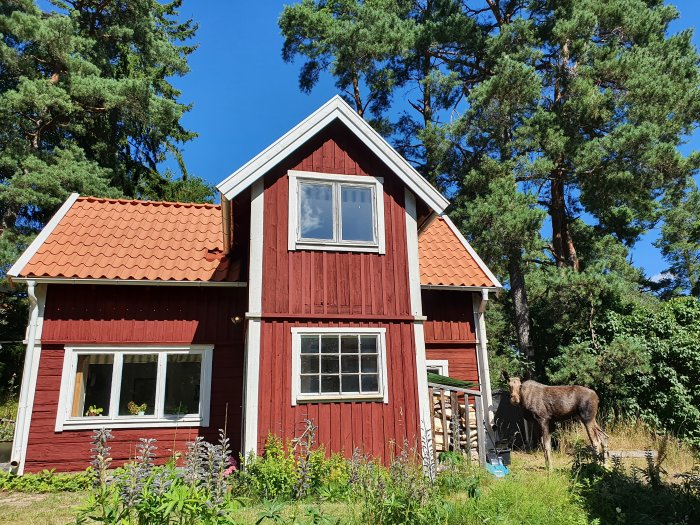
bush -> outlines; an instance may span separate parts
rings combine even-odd
[[[228,440],[222,433],[218,444],[210,444],[199,438],[188,444],[184,469],[177,469],[174,460],[164,466],[154,466],[153,461],[155,448],[155,439],[141,439],[137,447],[136,460],[111,473],[108,471],[111,461],[108,444],[111,434],[109,430],[96,430],[93,439],[93,466],[92,477],[94,491],[80,510],[75,523],[101,522],[107,524],[133,524],[164,525],[172,523],[187,524],[214,524],[233,523],[232,514],[241,506],[241,502],[231,496],[226,479],[232,470]]]
[[[89,468],[86,472],[73,474],[67,473],[61,473],[57,474],[52,470],[45,470],[36,474],[26,474],[19,476],[6,472],[0,470],[0,490],[4,490],[31,493],[64,492],[76,492],[86,490],[90,488],[92,484],[92,473]]]

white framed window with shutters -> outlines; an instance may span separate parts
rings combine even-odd
[[[351,176],[299,171],[292,170],[289,174],[289,250],[323,250],[385,253],[385,240],[383,182],[381,178],[366,176]]]
[[[386,328],[341,328],[297,327],[292,329],[292,388],[291,399],[292,405],[307,402],[334,401],[380,401],[388,404],[386,344]]]
[[[208,426],[211,382],[212,345],[194,345],[189,346],[74,346],[65,348],[64,360],[56,427],[56,431],[75,429],[91,429],[97,426],[108,426],[112,428],[186,426]]]

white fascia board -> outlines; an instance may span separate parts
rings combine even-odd
[[[491,281],[495,288],[503,288],[503,286],[479,256],[467,240],[447,215],[442,215],[442,216],[446,223],[450,228],[480,267]],[[485,288],[492,288],[490,287],[482,287]]]
[[[171,280],[148,280],[126,279],[74,278],[29,277],[23,277],[19,278],[12,278],[13,282],[25,282],[32,281],[37,283],[52,284],[85,284],[108,285],[125,285],[158,286],[178,286],[201,287],[247,287],[247,282],[229,281],[193,281]]]
[[[80,195],[77,193],[72,193],[27,248],[13,265],[7,273],[8,277],[13,278],[18,277],[24,268],[64,217]]]
[[[231,200],[277,164],[285,157],[304,143],[337,118],[344,124],[419,197],[437,213],[441,213],[448,206],[449,201],[425,179],[400,155],[354,110],[337,94],[332,99],[255,157],[219,184],[217,188],[227,199]]]

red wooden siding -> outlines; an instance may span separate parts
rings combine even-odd
[[[458,379],[466,380],[478,384],[479,380],[476,355],[476,340],[472,299],[473,293],[455,290],[423,290],[422,294],[423,312],[427,319],[424,326],[426,345],[426,356],[428,360],[434,359],[449,360],[449,375]]]
[[[236,315],[243,316],[246,309],[246,289],[126,286],[49,285],[42,338],[42,349],[26,459],[26,472],[34,472],[46,468],[55,468],[60,471],[82,470],[89,464],[91,431],[64,430],[61,434],[54,432],[64,354],[63,345],[79,343],[112,343],[215,344],[213,357],[210,426],[205,428],[123,429],[113,430],[112,453],[116,465],[133,456],[135,445],[140,437],[152,437],[158,440],[158,457],[162,459],[171,456],[173,447],[182,451],[184,443],[200,434],[213,441],[225,423],[234,451],[240,450],[240,437],[243,355],[243,327],[234,325],[229,319]]]
[[[319,427],[318,438],[328,451],[343,451],[350,456],[355,446],[382,459],[389,458],[391,442],[402,444],[406,438],[413,446],[418,438],[418,410],[413,327],[410,306],[404,201],[404,185],[341,125],[331,125],[265,177],[265,194],[262,309],[263,313],[260,373],[258,447],[259,452],[269,432],[287,439],[296,435],[304,419],[311,418]],[[327,173],[384,177],[384,214],[386,245],[386,254],[315,251],[288,251],[288,173],[290,169]],[[325,403],[291,407],[291,327],[296,326],[333,326],[335,322],[346,326],[386,326],[387,336],[389,405],[379,402]]]
[[[337,451],[350,456],[356,447],[374,457],[386,460],[392,456],[394,443],[402,444],[406,439],[412,448],[420,444],[418,425],[418,409],[413,326],[409,323],[340,323],[264,321],[262,325],[262,336],[258,439],[258,450],[262,451],[266,436],[271,433],[287,440],[300,435],[306,419],[312,419],[318,426],[318,442],[324,444],[328,452]],[[291,406],[291,383],[292,347],[291,328],[296,326],[345,326],[386,327],[387,365],[387,380],[389,392],[389,402],[307,403]]]

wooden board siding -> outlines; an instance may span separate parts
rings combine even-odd
[[[341,451],[349,456],[356,447],[384,461],[391,456],[392,443],[402,443],[406,438],[413,447],[418,443],[418,410],[413,323],[410,306],[404,201],[404,185],[342,126],[332,124],[265,177],[265,197],[263,261],[261,359],[260,368],[258,446],[259,453],[268,434],[274,433],[286,440],[298,435],[306,417],[319,426],[318,441],[330,452]],[[289,252],[288,247],[288,197],[289,187],[287,173],[291,169],[336,174],[384,177],[384,220],[386,231],[386,254],[300,250]],[[291,330],[292,326],[382,326],[387,328],[389,405],[377,402],[316,403],[291,407]]]
[[[300,435],[303,430],[305,419],[311,419],[318,427],[318,442],[325,445],[327,452],[343,452],[348,458],[356,447],[363,452],[386,461],[395,453],[394,443],[402,444],[406,440],[412,448],[420,445],[413,325],[402,322],[386,323],[350,323],[262,321],[262,335],[259,417],[258,438],[258,449],[261,453],[266,438],[271,432],[286,441]],[[300,403],[296,406],[291,406],[291,380],[292,349],[291,328],[298,326],[386,327],[387,379],[389,394],[389,402]]]
[[[208,428],[123,429],[113,430],[112,452],[116,466],[132,456],[139,437],[157,438],[159,460],[170,457],[173,449],[182,450],[185,442],[199,435],[213,441],[227,420],[227,432],[236,453],[240,450],[240,437],[243,355],[243,325],[233,325],[230,318],[236,315],[243,316],[246,308],[246,289],[120,286],[52,285],[48,289],[38,378],[29,436],[25,470],[29,473],[52,467],[60,471],[82,470],[89,464],[91,431],[65,430],[60,433],[54,433],[65,345],[80,343],[113,344],[214,344],[210,421]]]
[[[472,299],[474,295],[470,292],[451,290],[422,290],[423,312],[427,319],[424,325],[426,344],[426,359],[431,360],[449,360],[449,375],[458,379],[470,381],[478,385],[479,381],[476,353],[476,345],[475,324]]]

